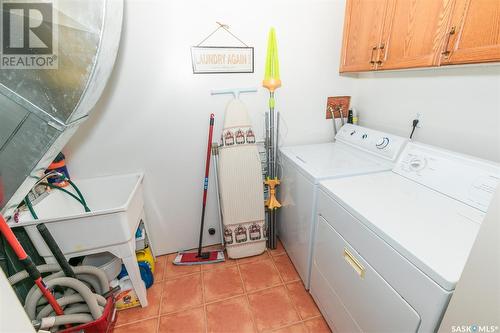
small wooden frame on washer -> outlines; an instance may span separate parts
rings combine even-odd
[[[334,97],[328,97],[327,102],[326,115],[326,119],[332,119],[332,114],[337,118],[347,118],[350,104],[351,96],[336,96]]]

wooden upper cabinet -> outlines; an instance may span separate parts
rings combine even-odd
[[[344,34],[341,59],[340,72],[352,72],[427,67],[458,64],[500,61],[500,0],[347,0],[344,28]]]
[[[408,68],[427,67],[439,64],[439,56],[443,41],[443,36],[445,36],[453,6],[453,0],[389,0],[380,50],[378,69],[397,69]]]
[[[447,33],[447,37],[444,42],[441,57],[441,65],[452,64],[477,63],[484,62],[500,61],[500,0],[456,0],[451,21]]]
[[[387,0],[348,0],[346,6],[346,12],[345,16],[343,45],[341,59],[340,72],[349,72],[368,71],[376,68],[375,58],[377,57],[377,48],[380,43],[382,30],[387,7]]]

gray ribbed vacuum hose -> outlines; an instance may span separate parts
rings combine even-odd
[[[56,278],[46,282],[46,284],[49,289],[55,286],[61,286],[73,289],[80,294],[89,308],[89,310],[94,320],[99,318],[102,314],[102,311],[100,311],[97,300],[91,290],[82,282],[72,278],[63,277],[59,278]],[[26,299],[25,306],[26,312],[31,320],[34,320],[36,317],[36,309],[38,301],[42,296],[41,290],[36,290],[30,297]]]
[[[63,308],[68,305],[76,303],[85,302],[82,296],[78,294],[73,294],[71,295],[62,297],[57,299],[58,304]],[[53,310],[52,305],[48,304],[40,310],[35,319],[41,319],[45,317],[50,316]],[[100,295],[94,294],[97,300],[99,306],[105,307],[106,303],[106,299]],[[88,313],[88,308],[87,311]]]
[[[87,323],[93,321],[92,315],[87,314],[72,314],[68,315],[64,315],[53,317],[48,317],[41,320],[41,326],[38,328],[44,330],[49,329],[53,327],[69,324],[80,324]]]
[[[85,304],[75,304],[77,305],[68,306],[70,307],[64,309],[64,313],[65,315],[83,313],[89,313],[89,309],[87,305]],[[99,307],[100,311],[102,312],[104,311],[104,307],[100,306]],[[55,313],[52,313],[51,316],[55,316]]]
[[[76,274],[77,279],[87,284],[87,286],[91,286],[96,293],[102,294],[101,286],[98,280],[92,276],[87,274]],[[59,278],[65,276],[63,272],[59,271],[44,278],[44,281],[49,281],[55,278]],[[71,289],[66,289],[63,295],[59,295],[58,297],[66,296],[69,295],[74,294],[74,291]],[[35,284],[29,291],[26,298],[39,288]],[[41,297],[37,305],[39,306],[47,303],[47,299]]]
[[[23,270],[9,277],[8,280],[11,285],[14,285],[23,280],[29,277],[28,273],[24,270]],[[45,265],[41,265],[37,266],[37,268],[42,274],[44,273],[60,271],[61,270],[58,264],[43,264]]]
[[[101,292],[103,293],[109,290],[109,283],[105,272],[98,268],[93,266],[76,266],[72,268],[76,274],[86,274],[94,276],[97,278],[101,286]],[[58,264],[46,264],[44,265],[37,266],[37,268],[42,274],[50,272],[58,272],[62,270]],[[23,280],[29,277],[28,273],[25,271],[21,271],[8,278],[8,280],[11,285],[14,285]],[[64,276],[62,272],[60,276]]]
[[[77,278],[82,281],[87,282],[92,286],[97,293],[101,293],[101,287],[96,279],[92,278],[92,276],[87,274],[77,274]],[[60,271],[45,277],[44,280],[46,282],[56,278],[64,277],[64,272]],[[29,291],[25,299],[31,298],[33,294],[38,288],[35,284]],[[46,298],[40,298],[36,306],[47,304]],[[66,289],[64,296],[67,296],[69,292],[71,294],[75,292],[71,289]]]

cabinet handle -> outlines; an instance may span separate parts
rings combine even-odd
[[[385,45],[386,44],[382,43],[381,44],[379,47],[379,50],[380,48],[381,52],[379,52],[379,59],[377,60],[377,64],[380,65],[384,62],[380,59],[384,57],[383,56],[381,57],[382,52],[385,50]]]
[[[448,57],[450,55],[451,51],[448,50],[450,40],[452,35],[454,35],[456,30],[454,25],[450,30],[447,36],[446,42],[445,44],[445,48],[443,52],[442,53],[443,56]]]
[[[369,63],[372,65],[375,65],[375,62],[373,58],[374,58],[374,53],[377,49],[377,46],[373,46],[371,53],[371,55],[370,59],[371,59]]]
[[[344,258],[348,264],[352,267],[361,278],[364,278],[365,273],[365,269],[363,265],[353,256],[347,248],[344,248],[344,255],[343,253]]]

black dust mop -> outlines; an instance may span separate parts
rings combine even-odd
[[[206,158],[204,183],[203,190],[203,196],[202,207],[201,222],[199,238],[199,244],[197,252],[179,252],[175,259],[173,260],[173,264],[178,265],[189,265],[206,264],[225,261],[223,250],[216,250],[204,252],[202,250],[202,245],[204,226],[205,213],[207,196],[210,165],[211,154],[212,150],[212,138],[215,114],[211,114],[210,119],[208,143]]]

